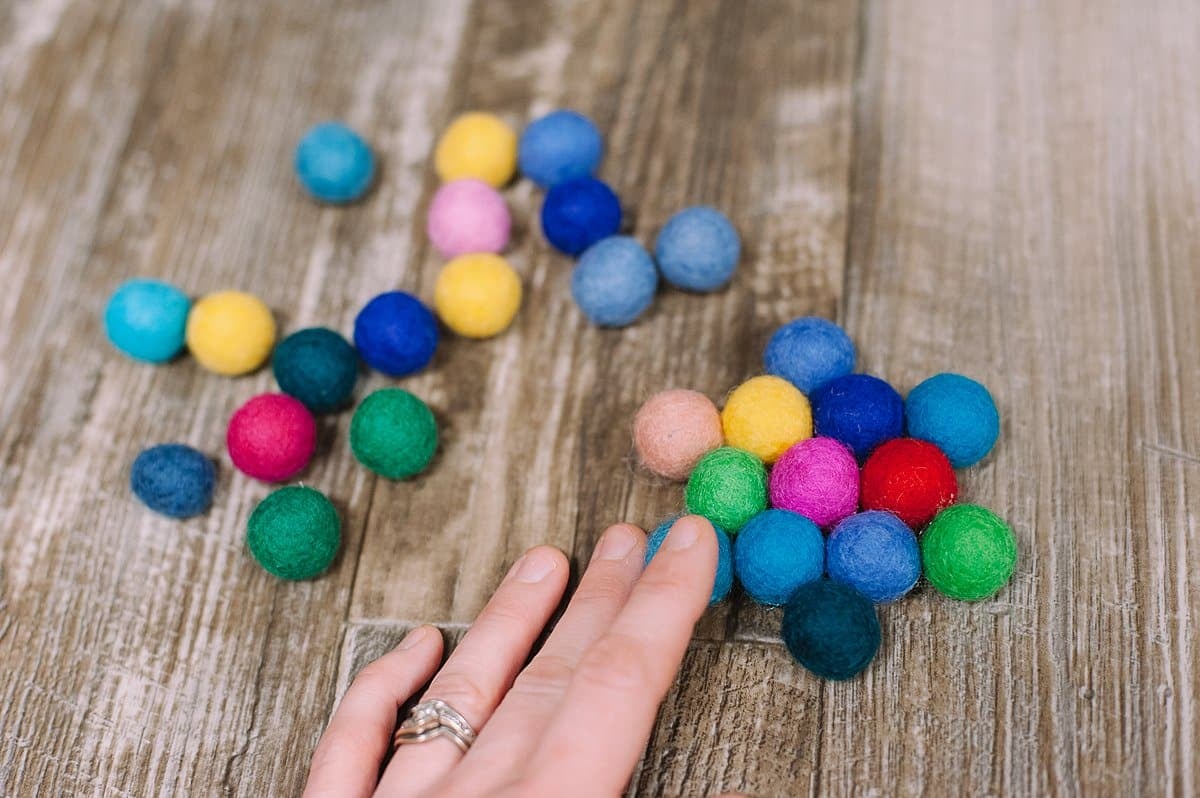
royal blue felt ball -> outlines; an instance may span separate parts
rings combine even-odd
[[[831,321],[816,317],[800,317],[778,328],[768,341],[764,354],[765,369],[768,373],[787,379],[803,393],[810,394],[832,380],[851,373],[856,361],[855,347],[847,333],[839,326]]]
[[[825,543],[819,528],[809,519],[797,513],[780,509],[768,509],[751,518],[739,531],[734,541],[734,565],[736,574],[746,592],[757,602],[768,605],[783,605],[799,586],[820,578],[824,570]]]
[[[541,220],[544,236],[555,248],[569,255],[577,255],[595,243],[618,232],[622,215],[619,199],[609,186],[593,177],[581,177],[554,185],[546,194],[541,211]]]
[[[715,291],[729,282],[737,266],[740,255],[740,237],[732,224],[720,211],[704,206],[696,206],[682,210],[670,218],[658,235],[655,246],[655,257],[665,280],[682,289],[699,292]]]
[[[176,287],[160,281],[139,279],[123,283],[111,297],[105,309],[104,320],[106,334],[110,342],[121,352],[134,359],[151,363],[167,362],[180,352],[184,345],[187,319],[191,304],[189,297]]]
[[[130,481],[132,492],[153,511],[175,518],[187,518],[204,512],[211,505],[216,479],[215,465],[210,458],[193,448],[180,444],[161,444],[146,449],[137,456],[131,468]]]
[[[562,109],[551,112],[529,124],[519,138],[518,161],[521,172],[542,187],[551,187],[565,181],[593,175],[601,160],[603,149],[603,140],[599,129],[589,118],[572,110]]]
[[[709,604],[713,606],[724,600],[730,591],[733,580],[733,551],[729,536],[720,526],[712,524],[718,540],[718,562],[712,591]],[[665,520],[652,532],[647,541],[644,562],[647,566],[658,551],[672,526],[680,517],[674,516]]]
[[[317,327],[299,330],[283,339],[275,348],[272,359],[272,370],[281,391],[299,400],[313,413],[326,413],[334,411],[346,405],[358,379],[359,361],[356,351],[342,336],[330,329]]]
[[[829,535],[826,547],[826,569],[831,580],[852,586],[875,603],[888,603],[899,599],[911,590],[921,575],[921,557],[917,539],[909,527],[894,514],[884,511],[866,511],[844,518]]]
[[[904,428],[904,402],[898,393],[886,382],[874,376],[863,374],[848,374],[830,381],[813,393],[810,398],[816,435],[835,438],[849,447],[859,459],[864,458],[879,444],[902,435]]]
[[[952,373],[942,373],[929,378],[912,389],[904,403],[909,436],[936,444],[943,451],[955,468],[963,468],[979,462],[991,451],[1000,433],[1000,419],[994,400],[985,386],[967,377]]]
[[[571,290],[574,300],[592,323],[602,326],[625,326],[637,319],[652,303],[657,286],[658,274],[650,255],[635,239],[623,236],[611,236],[594,244],[583,253],[573,270],[571,281]]]
[[[365,305],[356,317],[354,332],[355,344],[364,361],[374,369],[393,377],[404,376],[424,368],[431,360],[437,347],[439,336],[436,320],[432,312],[419,299],[405,292],[393,291],[377,295]]]
[[[848,585],[826,580],[818,580],[805,584],[796,590],[785,606],[781,633],[784,643],[798,662],[819,677],[832,680],[846,680],[858,674],[872,661],[880,645],[881,633],[875,607],[869,599]]]
[[[333,204],[351,203],[365,194],[374,180],[376,168],[375,156],[366,141],[347,126],[338,122],[323,122],[309,129],[298,143],[294,160],[295,171],[300,184],[311,196],[320,201]]]

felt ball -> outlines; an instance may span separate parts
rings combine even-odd
[[[642,405],[635,416],[633,426],[634,445],[640,462],[649,470],[668,479],[679,481],[686,479],[703,456],[724,444],[719,413],[710,399],[699,392],[683,389],[671,389],[655,394]]]
[[[184,346],[187,320],[191,302],[187,295],[174,286],[159,281],[139,279],[125,282],[114,292],[105,309],[104,318],[105,331],[109,341],[122,353],[134,359],[151,363],[162,363],[171,360]]]
[[[903,399],[888,383],[874,376],[863,374],[848,374],[830,381],[813,393],[811,397],[813,416],[816,434],[834,438],[846,444],[860,459],[865,458],[879,444],[903,434],[904,420]]]
[[[276,348],[272,357],[272,370],[281,391],[300,400],[312,413],[327,413],[342,408],[350,398],[358,378],[359,364],[357,353],[351,344],[333,330],[319,327],[299,330],[284,338]]]
[[[986,387],[972,379],[958,374],[942,373],[925,380],[912,389],[905,402],[905,413],[909,436],[935,443],[946,455],[955,468],[967,467],[980,461],[991,451],[999,435],[1000,421],[998,412],[992,397]]]
[[[876,603],[890,603],[910,592],[921,574],[921,556],[916,537],[909,527],[892,513],[881,511],[867,511],[847,517],[839,523],[827,539],[826,554],[826,569],[831,580],[849,585]]]
[[[270,309],[258,298],[250,294],[237,291],[224,291],[206,295],[191,308],[186,325],[186,341],[189,349],[203,367],[220,375],[237,376],[254,371],[268,359],[276,338],[276,325]]]
[[[254,397],[241,406],[232,416],[227,429],[226,442],[228,451],[235,467],[249,476],[267,482],[280,482],[289,479],[302,471],[309,463],[316,447],[316,424],[312,415],[302,402],[288,395],[268,393]]]
[[[569,255],[578,255],[595,243],[617,233],[620,227],[622,212],[618,197],[608,185],[592,177],[584,177],[566,181],[553,186],[546,194],[541,211],[541,223],[545,237],[555,248]]]
[[[518,275],[505,259],[495,254],[483,253],[462,255],[452,260],[442,269],[435,283],[434,306],[438,316],[446,326],[460,335],[471,338],[487,338],[498,334],[506,329],[516,316],[522,300],[522,285]]]
[[[726,442],[730,445],[751,452],[768,464],[774,462],[796,442],[811,437],[813,430],[812,416],[808,400],[801,392],[784,379],[769,375],[761,375],[745,381],[731,392],[721,413],[722,424]]]
[[[854,513],[858,506],[859,494],[859,469],[853,454],[841,443],[831,438],[817,437],[799,441],[792,446],[775,462],[770,475],[770,500],[773,507],[789,510],[805,516],[821,527],[828,527]]]
[[[576,303],[592,323],[602,326],[617,327],[631,324],[652,305],[659,275],[648,253],[636,240],[625,236],[610,236],[591,245],[577,262],[571,276],[571,293]]]
[[[340,522],[336,509],[326,496],[317,490],[301,486],[288,486],[273,491],[256,506],[249,518],[247,528],[247,544],[255,560],[270,573],[285,580],[305,580],[314,578],[329,568],[336,556],[341,543]]]
[[[431,360],[437,347],[439,337],[436,320],[432,312],[416,297],[401,291],[392,291],[377,295],[362,308],[355,319],[354,342],[364,361],[373,368],[389,376],[396,377],[404,376],[424,368]]]
[[[790,653],[804,667],[821,678],[832,680],[850,679],[865,669],[877,653],[881,639],[881,632],[875,608],[870,600],[850,586],[827,580],[819,580],[807,584],[796,590],[785,607],[781,635]]]
[[[696,206],[682,210],[670,218],[657,237],[655,247],[655,256],[664,279],[675,286],[689,291],[706,292],[715,291],[729,282],[736,268],[740,255],[740,239],[736,230],[725,215],[710,207]]]
[[[427,218],[427,232],[436,249],[446,258],[473,253],[499,253],[508,245],[511,229],[511,215],[504,198],[491,186],[479,179],[467,178],[446,183],[439,188],[432,199]]]
[[[520,171],[544,189],[569,180],[593,175],[602,159],[603,141],[599,129],[588,117],[571,110],[562,109],[551,112],[529,124],[521,135],[518,147],[518,158]]]
[[[734,540],[734,561],[736,574],[746,593],[758,603],[772,606],[784,604],[799,586],[821,578],[824,571],[825,544],[821,532],[811,520],[787,510],[769,509],[754,516],[741,529]]]
[[[500,118],[490,113],[470,112],[458,116],[446,129],[435,148],[435,169],[440,179],[445,182],[466,178],[475,178],[497,188],[507,184],[515,173],[517,157],[517,138],[515,132]]]
[[[437,447],[438,435],[437,423],[429,407],[420,399],[407,391],[397,388],[384,388],[376,391],[367,396],[355,411],[350,428],[350,447],[356,458],[368,469],[389,479],[406,479],[423,472],[432,459]]]
[[[718,543],[718,560],[709,605],[714,606],[724,600],[730,592],[733,581],[733,560],[732,545],[728,534],[716,524],[712,524]],[[674,516],[665,520],[652,532],[647,541],[644,562],[647,566],[658,551],[674,523],[678,520],[680,516]]]
[[[300,140],[295,153],[294,164],[297,177],[302,187],[314,198],[324,203],[341,204],[352,202],[362,197],[371,188],[376,172],[376,159],[370,147],[364,139],[344,124],[337,122],[323,122],[309,129]]]
[[[688,512],[704,516],[733,535],[749,520],[765,508],[767,499],[767,480],[765,468],[760,460],[751,453],[728,446],[723,446],[710,452],[700,459],[689,478],[685,490],[685,504]]]
[[[856,359],[855,347],[847,333],[838,325],[825,319],[814,317],[801,317],[781,326],[770,338],[764,352],[765,368],[767,372],[787,379],[801,391],[810,394],[832,380],[850,374],[853,370]]]
[[[211,506],[216,479],[215,465],[209,457],[193,448],[182,444],[161,444],[143,450],[134,461],[130,474],[130,486],[134,495],[155,512],[174,518],[188,518],[204,512]]]
[[[1015,568],[1017,557],[1016,541],[1011,528],[990,510],[977,505],[961,504],[942,510],[925,531],[920,542],[923,568],[926,578],[937,590],[951,598],[967,601],[981,600],[994,595],[1009,581]]]
[[[860,501],[863,509],[890,511],[915,530],[919,530],[931,521],[938,512],[954,503],[958,492],[957,480],[950,462],[938,447],[930,443],[910,438],[898,438],[881,444],[865,462],[861,474]]]

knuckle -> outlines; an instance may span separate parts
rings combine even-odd
[[[576,672],[576,678],[581,681],[607,690],[626,692],[642,689],[650,682],[652,675],[642,645],[635,639],[623,634],[609,634],[594,645],[581,662]]]
[[[570,682],[575,670],[573,664],[561,655],[547,654],[539,654],[521,674],[514,684],[514,689],[529,694],[562,694]]]
[[[591,573],[582,581],[572,600],[586,604],[609,603],[623,600],[628,592],[630,585],[628,581],[615,572],[603,570],[595,573]]]
[[[482,688],[476,680],[464,672],[455,670],[444,672],[438,675],[424,696],[424,700],[439,698],[470,718],[487,712],[494,702],[492,694]]]

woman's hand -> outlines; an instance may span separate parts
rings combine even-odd
[[[442,638],[438,629],[425,625],[411,632],[394,650],[365,668],[346,692],[314,754],[305,796],[485,796],[613,796],[623,792],[651,731],[658,708],[675,677],[696,622],[707,606],[716,569],[717,545],[710,523],[691,515],[678,521],[643,574],[645,534],[635,527],[620,524],[605,531],[569,605],[538,654],[523,668],[531,649],[561,599],[569,575],[565,555],[551,547],[535,547],[518,560],[441,670]],[[423,700],[440,698],[463,715],[479,735],[465,755],[446,737],[399,747],[381,776],[378,771],[389,749],[399,707],[433,675]]]

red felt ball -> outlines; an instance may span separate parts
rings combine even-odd
[[[861,473],[860,501],[863,509],[891,511],[914,530],[919,530],[928,524],[938,512],[956,502],[958,487],[954,471],[946,455],[935,444],[910,438],[898,438],[884,443],[875,449],[863,466]]]
[[[234,413],[229,422],[226,441],[231,460],[236,467],[249,476],[267,482],[281,482],[293,477],[306,467],[314,452],[316,444],[316,423],[310,411],[298,400],[285,394],[262,394],[249,400]]]

